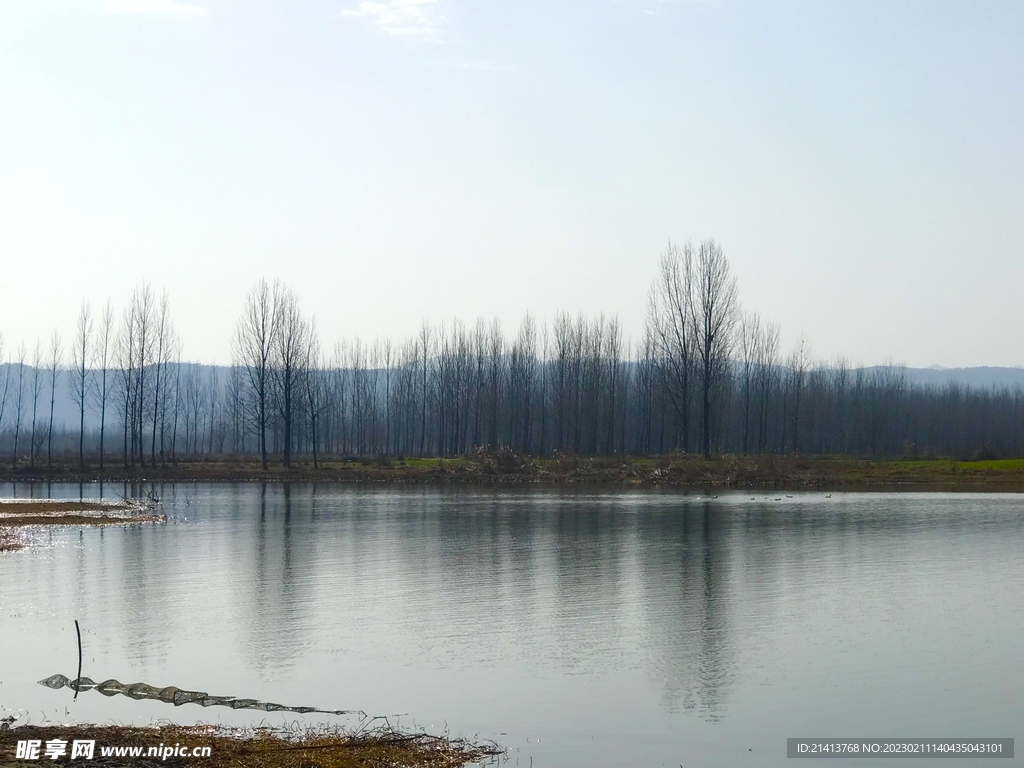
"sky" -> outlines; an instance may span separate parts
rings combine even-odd
[[[548,323],[559,311],[617,316],[632,339],[642,336],[648,291],[667,242],[715,238],[732,263],[744,308],[780,325],[787,350],[805,332],[816,358],[844,355],[855,364],[1024,365],[1024,4],[1017,2],[742,2],[730,0],[375,0],[0,0],[0,328],[9,354],[55,332],[71,336],[81,301],[123,309],[139,284],[167,292],[186,360],[230,363],[230,338],[248,290],[260,277],[283,280],[317,322],[325,348],[339,339],[411,336],[422,323],[497,317],[512,335],[525,312]]]

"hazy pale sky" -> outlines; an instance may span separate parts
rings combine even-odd
[[[81,298],[122,308],[140,281],[168,291],[186,358],[224,363],[244,295],[259,276],[283,279],[317,318],[324,339],[411,335],[422,321],[498,315],[512,332],[525,311],[547,320],[557,311],[618,314],[632,338],[641,334],[648,288],[666,241],[716,237],[734,265],[743,305],[781,324],[787,347],[805,330],[818,357],[844,353],[855,362],[962,365],[1024,364],[1024,4],[1017,2],[772,2],[629,0],[474,2],[467,0],[0,0],[0,328],[10,349],[59,331],[70,336]]]

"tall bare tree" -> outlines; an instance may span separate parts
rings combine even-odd
[[[47,431],[47,469],[52,469],[52,440],[56,382],[59,374],[62,361],[62,344],[60,334],[55,330],[51,338],[50,351],[48,366],[50,389],[50,404]]]
[[[273,349],[272,368],[275,397],[283,428],[283,463],[285,467],[290,467],[294,438],[294,425],[300,390],[300,379],[303,363],[308,352],[308,328],[300,311],[297,297],[291,289],[281,288],[276,295],[276,324],[275,343]]]
[[[536,407],[537,345],[537,336],[536,325],[531,315],[527,314],[522,320],[514,347],[515,363],[515,389],[518,399],[520,437],[518,441],[520,449],[525,452],[530,452],[533,440],[532,425]]]
[[[759,430],[758,451],[763,453],[767,450],[770,418],[770,409],[773,390],[778,381],[779,373],[780,327],[774,323],[767,323],[757,349],[757,380],[759,395]]]
[[[427,431],[427,411],[428,403],[427,394],[428,372],[432,339],[432,331],[428,323],[422,322],[419,336],[418,360],[420,372],[420,406],[421,410],[419,456],[425,456]]]
[[[267,433],[271,415],[272,375],[275,350],[277,345],[280,287],[276,282],[273,288],[262,278],[251,290],[246,299],[242,315],[238,322],[233,339],[233,352],[235,363],[244,370],[251,394],[251,403],[254,410],[254,422],[264,471],[268,468]]]
[[[621,364],[623,353],[621,327],[617,317],[613,317],[609,324],[603,354],[608,365],[607,408],[605,452],[610,455],[616,452],[616,423],[621,406],[620,401],[622,390],[623,365]],[[624,420],[619,418],[619,428],[624,427]]]
[[[115,402],[117,410],[121,418],[123,446],[123,468],[127,471],[134,462],[135,453],[134,438],[134,417],[133,404],[136,392],[135,382],[136,376],[136,332],[135,317],[130,309],[124,309],[121,326],[117,337],[114,356],[116,368],[116,381],[118,392]]]
[[[41,446],[41,437],[37,440],[37,420],[39,400],[43,385],[44,360],[41,344],[38,340],[33,354],[32,389],[32,416],[30,438],[30,459],[29,466],[34,467],[37,456]]]
[[[77,407],[79,418],[79,467],[84,468],[85,413],[90,399],[90,361],[93,355],[92,347],[93,323],[91,309],[87,301],[83,300],[77,320],[74,341],[71,347],[70,383],[71,389],[71,398]]]
[[[792,449],[795,453],[800,450],[799,434],[801,403],[807,374],[811,364],[811,354],[810,345],[805,333],[802,333],[795,348],[791,354],[788,363],[789,388],[793,404],[793,420]]]
[[[8,358],[6,365],[3,365],[4,372],[2,389],[0,389],[0,431],[2,431],[5,413],[10,391],[10,386],[13,373],[13,362]],[[4,346],[4,336],[0,332],[0,363],[2,363]]]
[[[220,414],[220,399],[221,389],[217,367],[212,367],[209,378],[206,384],[205,393],[207,404],[207,453],[213,454],[215,450],[215,441],[218,418]]]
[[[184,407],[182,384],[182,371],[181,348],[180,343],[176,345],[173,372],[173,389],[171,394],[172,402],[171,431],[170,444],[171,460],[173,464],[177,464],[177,446],[179,427],[179,419],[183,413]],[[233,371],[238,369],[234,365]]]
[[[318,328],[314,317],[310,322],[304,359],[302,377],[305,390],[305,401],[309,417],[314,468],[318,468],[318,452],[322,419],[326,406],[327,395]]]
[[[737,282],[722,249],[711,239],[701,243],[695,264],[694,299],[691,308],[702,396],[702,441],[705,460],[711,459],[711,423],[712,399],[715,387],[727,372],[732,342],[732,333],[738,310]]]
[[[540,390],[538,396],[538,408],[540,412],[538,451],[542,456],[547,453],[548,441],[548,413],[550,405],[549,391],[550,369],[549,340],[549,329],[546,321],[541,332],[539,369],[540,367]]]
[[[835,442],[833,452],[844,454],[847,450],[847,398],[850,385],[850,366],[848,360],[841,354],[832,365],[832,389],[835,399]]]
[[[117,373],[116,382],[118,390],[117,409],[122,418],[125,468],[129,469],[138,460],[141,466],[145,468],[145,454],[144,429],[148,421],[148,407],[153,396],[151,378],[156,338],[155,303],[151,287],[147,282],[135,289],[129,305],[124,311],[114,355]]]
[[[145,283],[134,292],[130,308],[130,312],[135,328],[134,334],[135,344],[133,352],[135,359],[135,393],[133,399],[133,444],[138,453],[140,467],[145,467],[145,453],[144,428],[146,421],[148,399],[151,394],[147,386],[152,386],[151,376],[154,363],[154,350],[157,339],[157,321],[155,300],[150,283]]]
[[[391,455],[392,451],[392,377],[394,362],[394,352],[391,340],[386,338],[382,346],[382,359],[385,369],[385,391],[384,395],[385,409],[385,436],[384,451],[385,455]]]
[[[664,389],[681,423],[683,451],[688,451],[690,445],[689,432],[693,374],[696,340],[694,303],[695,297],[695,257],[692,243],[686,243],[682,247],[670,242],[661,257],[659,275],[649,295],[648,328],[655,345],[655,355],[661,371]]]
[[[739,338],[740,350],[740,374],[742,386],[743,410],[744,419],[743,426],[743,454],[749,453],[750,439],[751,415],[754,385],[757,373],[757,363],[758,351],[762,342],[762,331],[760,317],[755,313],[746,313],[741,317]]]
[[[183,423],[185,435],[185,454],[197,455],[201,453],[200,435],[202,424],[207,414],[208,398],[202,381],[200,369],[197,364],[188,364],[183,383]]]
[[[167,369],[175,354],[175,333],[170,317],[169,300],[166,292],[163,292],[155,319],[153,369],[154,381],[151,446],[150,457],[151,465],[156,465],[158,434],[158,422],[161,414],[166,412],[166,396],[162,389],[165,383]],[[162,438],[163,430],[161,424],[160,457],[162,463],[164,450]]]
[[[18,365],[17,385],[17,389],[15,393],[15,418],[14,437],[12,461],[12,469],[17,467],[19,439],[23,422],[24,402],[24,387],[25,369],[26,349],[23,342],[19,349],[17,367]]]
[[[231,365],[227,393],[232,431],[232,444],[234,453],[243,453],[245,449],[245,439],[246,426],[244,422],[246,413],[245,400],[244,382],[241,368],[237,365]],[[177,414],[177,407],[174,412]]]
[[[99,442],[99,467],[102,473],[104,466],[104,447],[107,405],[111,388],[110,373],[113,352],[112,345],[114,341],[114,314],[111,302],[108,298],[100,320],[99,333],[95,347],[95,364],[99,380],[94,390],[100,417]]]

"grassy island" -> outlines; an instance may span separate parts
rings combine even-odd
[[[18,549],[23,546],[23,537],[18,533],[30,528],[40,526],[65,526],[88,527],[150,523],[162,521],[164,517],[153,512],[154,505],[144,502],[123,500],[110,502],[104,501],[52,500],[28,499],[0,499],[0,551]]]

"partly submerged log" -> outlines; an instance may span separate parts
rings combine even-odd
[[[205,692],[183,690],[174,686],[160,688],[144,683],[125,684],[115,679],[110,679],[97,683],[88,677],[72,680],[61,674],[54,674],[38,683],[55,690],[66,688],[79,691],[94,690],[106,696],[123,695],[136,700],[157,700],[177,706],[190,703],[198,704],[205,707],[214,706],[223,706],[235,709],[248,709],[264,711],[286,711],[300,713],[316,713],[336,715],[358,715],[365,718],[365,712],[358,710],[326,710],[306,706],[292,707],[270,702],[262,702],[254,699],[225,696],[212,696]]]

